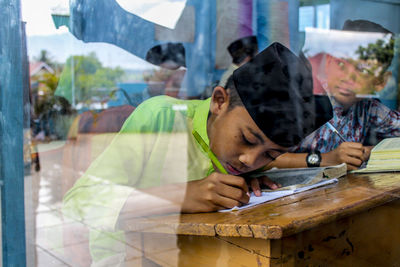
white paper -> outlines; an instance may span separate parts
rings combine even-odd
[[[134,0],[136,1],[128,0],[115,0],[122,8],[131,13],[149,21],[171,29],[174,29],[178,20],[179,19],[186,4],[186,0]]]
[[[283,197],[298,193],[318,187],[334,183],[335,183],[339,180],[337,178],[333,178],[335,179],[324,180],[317,183],[292,190],[270,191],[272,192],[262,192],[262,195],[259,197],[255,196],[254,193],[251,193],[250,199],[249,203],[243,206],[239,207],[235,207],[231,209],[219,210],[219,212],[226,212],[240,210],[252,207],[253,206],[273,200]]]

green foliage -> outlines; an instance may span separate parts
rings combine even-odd
[[[369,43],[367,47],[365,47],[359,46],[356,52],[359,56],[359,59],[364,60],[376,60],[380,63],[386,67],[389,66],[392,60],[394,51],[394,40],[392,37],[388,42],[383,41],[385,40],[379,39],[374,43]]]
[[[72,87],[75,91],[75,102],[89,102],[92,96],[99,96],[101,97],[109,94],[116,84],[121,78],[125,72],[120,67],[112,68],[103,67],[101,63],[94,52],[93,52],[88,55],[72,56],[68,58],[64,66],[64,69],[61,75],[59,84],[56,93],[56,95],[62,96],[68,99],[72,104]]]
[[[56,74],[49,73],[45,73],[39,78],[38,82],[46,85],[46,87],[50,90],[49,94],[54,95],[54,93],[57,87],[59,80],[59,76]]]

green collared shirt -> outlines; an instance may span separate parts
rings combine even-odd
[[[85,173],[67,193],[64,198],[64,214],[75,219],[87,221],[90,225],[110,232],[115,231],[118,216],[129,195],[136,189],[141,189],[173,183],[187,182],[204,178],[214,170],[210,160],[193,137],[192,130],[196,130],[207,144],[209,144],[206,127],[210,104],[210,100],[181,100],[165,96],[158,96],[144,102],[128,117],[121,130],[103,153],[93,162]],[[98,239],[101,234],[93,236],[91,232],[91,247],[93,247],[93,240]],[[91,251],[95,261],[97,255]],[[102,218],[97,220],[90,220],[93,218]]]

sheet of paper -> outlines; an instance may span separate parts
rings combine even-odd
[[[400,148],[400,137],[396,138],[388,138],[383,140],[377,145],[373,148],[372,153],[375,152],[379,152],[384,151],[382,152],[394,151],[398,151]]]
[[[314,184],[295,189],[295,193],[298,193],[313,189],[319,187],[326,185],[331,184],[338,182],[338,180],[337,178],[333,178],[335,179],[324,180]]]
[[[256,205],[270,201],[287,196],[297,193],[298,193],[318,187],[330,184],[335,183],[339,180],[335,178],[334,179],[324,180],[315,184],[314,184],[293,190],[272,191],[270,192],[262,192],[262,194],[260,197],[256,197],[253,193],[251,193],[250,200],[248,204],[240,207],[235,207],[231,209],[220,210],[219,212],[226,212],[240,210],[252,207]]]

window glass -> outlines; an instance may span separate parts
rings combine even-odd
[[[317,20],[316,28],[329,29],[330,17],[330,6],[329,4],[325,4],[323,5],[318,5],[316,6]]]
[[[26,23],[26,71],[29,75],[26,111],[31,125],[24,127],[25,209],[28,266],[266,266],[287,262],[294,265],[343,265],[356,262],[389,265],[399,259],[394,246],[399,240],[396,227],[385,225],[399,207],[396,199],[399,185],[399,173],[358,174],[346,173],[363,167],[376,168],[385,162],[388,171],[398,170],[398,150],[373,154],[376,161],[367,166],[371,149],[384,139],[400,136],[399,90],[399,57],[400,5],[395,1],[351,1],[185,0],[139,1],[112,0],[96,1],[21,1],[22,20]],[[378,238],[365,227],[370,221],[388,232],[377,230],[381,251],[377,249],[364,254],[358,249],[367,247]],[[393,140],[389,146],[398,147]],[[336,166],[327,171],[322,168]]]
[[[299,8],[299,29],[300,31],[304,31],[306,27],[313,27],[315,23],[314,20],[315,20],[314,17],[315,13],[314,10],[315,10],[314,6],[304,6]]]

